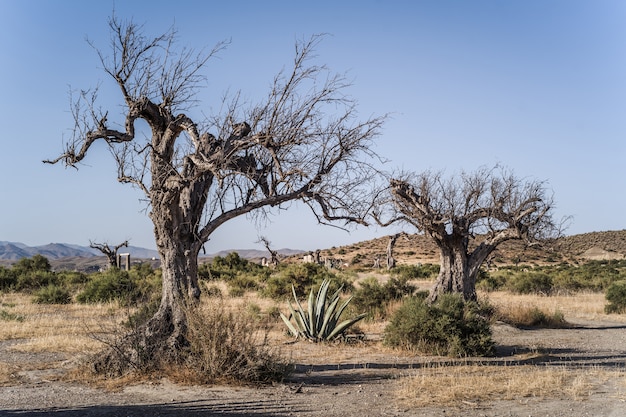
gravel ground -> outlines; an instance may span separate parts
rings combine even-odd
[[[525,416],[581,417],[586,416],[626,416],[626,378],[624,373],[599,385],[585,399],[573,400],[566,398],[529,398],[483,403],[465,402],[446,407],[411,408],[402,406],[395,398],[399,377],[417,372],[426,359],[422,357],[394,357],[354,347],[346,347],[355,350],[339,363],[328,363],[321,357],[308,362],[299,359],[296,371],[285,383],[261,388],[180,386],[164,381],[129,386],[116,392],[93,388],[83,384],[63,382],[60,378],[73,363],[72,358],[54,354],[20,354],[9,348],[17,341],[0,341],[0,357],[2,362],[16,369],[11,383],[0,388],[0,416],[130,416],[313,416],[431,416],[435,417],[464,416],[472,417]],[[572,328],[522,330],[503,325],[494,325],[494,334],[499,346],[499,356],[492,361],[506,361],[511,363],[529,361],[549,366],[590,367],[594,369],[624,370],[626,363],[626,324],[578,320]],[[542,355],[530,356],[522,353],[539,350]]]

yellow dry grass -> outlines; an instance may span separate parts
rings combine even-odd
[[[91,352],[101,345],[93,336],[111,331],[116,326],[127,317],[127,312],[114,303],[91,305],[72,304],[66,305],[47,305],[33,304],[29,295],[11,293],[0,295],[0,304],[4,310],[20,318],[20,320],[5,320],[0,327],[0,340],[15,340],[19,342],[11,345],[9,349],[22,352],[54,352],[73,353]]]
[[[626,322],[626,315],[618,315],[616,314],[608,315],[604,313],[604,307],[606,304],[605,294],[601,293],[585,292],[568,295],[561,295],[545,296],[533,294],[514,294],[507,292],[493,292],[485,294],[479,294],[480,299],[487,300],[496,307],[503,310],[512,310],[521,307],[537,307],[539,310],[550,313],[557,311],[562,313],[566,319],[602,320],[611,321],[621,321]]]
[[[520,366],[469,365],[465,366],[438,366],[423,368],[413,375],[401,378],[398,383],[399,387],[396,393],[398,399],[403,405],[411,407],[436,406],[456,406],[471,405],[498,400],[509,400],[525,398],[563,398],[575,400],[584,400],[593,391],[610,379],[624,379],[624,370],[584,369],[586,370],[526,365]],[[621,385],[613,395],[623,397],[625,386]]]

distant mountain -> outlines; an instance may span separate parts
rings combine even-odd
[[[37,254],[44,256],[50,260],[57,260],[67,258],[87,258],[102,257],[103,255],[99,250],[88,247],[73,244],[59,243],[52,243],[45,245],[31,247],[19,242],[0,241],[0,260],[9,261],[16,261],[25,257],[31,257]],[[242,258],[251,259],[259,259],[263,257],[269,257],[269,253],[265,250],[249,249],[234,249],[221,251],[213,254],[201,254],[201,257],[207,257],[211,258],[217,256],[225,257],[232,252],[237,252]],[[130,253],[132,259],[158,259],[159,257],[157,250],[143,248],[134,246],[120,248],[119,253]],[[302,253],[304,251],[288,249],[280,249],[276,251],[283,256],[290,256]]]
[[[61,243],[52,243],[45,245],[31,247],[18,242],[14,242],[0,241],[0,260],[15,261],[25,257],[31,257],[37,254],[44,256],[50,260],[54,260],[73,257],[82,258],[88,258],[102,256],[102,253],[95,249],[85,246]],[[120,253],[130,253],[132,258],[136,258],[149,259],[158,257],[158,251],[139,247],[130,246],[127,248],[121,248]]]

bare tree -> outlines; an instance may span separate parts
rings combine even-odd
[[[387,269],[389,270],[393,269],[396,265],[396,261],[393,255],[393,251],[398,238],[401,236],[407,237],[406,233],[402,232],[398,233],[389,236],[389,239],[387,247]]]
[[[117,245],[112,248],[109,246],[107,242],[103,243],[97,243],[90,240],[90,247],[98,250],[106,256],[109,264],[109,268],[118,266],[117,257],[117,253],[121,247],[128,247],[128,240],[125,241]]]
[[[266,249],[270,254],[270,258],[269,265],[274,266],[274,267],[278,265],[279,261],[279,257],[278,252],[271,249],[271,243],[266,237],[262,236],[259,238],[259,242],[264,244],[264,245]]]
[[[185,304],[200,297],[197,275],[199,250],[215,230],[229,220],[248,214],[263,217],[273,208],[298,199],[307,205],[320,223],[331,224],[336,221],[364,224],[370,185],[376,175],[373,165],[377,157],[372,150],[372,141],[379,133],[385,117],[374,117],[361,122],[356,119],[356,103],[344,94],[349,84],[343,76],[331,74],[326,67],[313,64],[314,50],[321,38],[314,35],[310,40],[297,42],[292,66],[275,76],[266,98],[256,105],[242,102],[240,93],[221,101],[222,111],[199,124],[185,113],[197,106],[196,93],[206,79],[202,72],[208,60],[226,46],[221,43],[207,53],[175,48],[175,30],[151,39],[143,35],[141,26],[112,17],[109,21],[111,40],[110,51],[106,52],[94,46],[103,67],[121,93],[123,117],[117,128],[112,122],[113,116],[97,108],[97,90],[84,91],[72,99],[71,107],[75,123],[72,137],[59,157],[45,162],[77,167],[86,156],[94,143],[101,141],[107,144],[116,163],[118,181],[131,184],[143,191],[148,202],[163,274],[162,300],[158,311],[144,326],[141,338],[122,349],[120,372],[140,360],[139,351],[146,357],[174,360],[186,343]],[[100,360],[101,368],[116,368],[111,355]],[[136,132],[138,120],[149,126],[148,132]]]
[[[503,242],[514,239],[523,240],[530,244],[558,235],[561,231],[552,216],[553,198],[548,193],[545,182],[520,178],[505,169],[497,167],[493,169],[482,168],[470,173],[463,172],[458,176],[447,179],[440,173],[426,172],[418,175],[405,174],[400,178],[390,179],[387,213],[380,213],[376,216],[381,224],[386,225],[396,222],[404,222],[425,233],[433,239],[440,251],[440,272],[428,299],[434,302],[440,293],[461,293],[466,300],[476,300],[475,284],[479,269],[488,256]]]

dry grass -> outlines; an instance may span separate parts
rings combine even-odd
[[[107,332],[116,327],[127,317],[128,312],[114,303],[91,305],[72,304],[66,305],[50,305],[32,304],[30,296],[19,294],[5,294],[0,296],[0,303],[3,309],[21,318],[21,320],[5,320],[0,327],[0,340],[20,340],[9,349],[21,352],[60,352],[74,354],[92,352],[101,345],[92,336],[99,333]]]
[[[624,378],[624,370],[582,369],[570,369],[563,367],[547,367],[527,365],[521,366],[468,365],[466,366],[436,366],[419,370],[417,374],[400,379],[396,397],[406,406],[412,407],[435,406],[454,406],[471,405],[498,400],[511,400],[523,398],[563,398],[575,400],[584,400],[594,390],[610,379]],[[623,396],[623,385],[621,391],[616,395]]]
[[[491,292],[487,294],[479,294],[479,298],[483,300],[487,300],[497,308],[502,311],[519,309],[520,306],[529,307],[535,307],[544,312],[553,312],[557,311],[563,314],[566,320],[571,318],[574,319],[620,321],[626,322],[626,315],[608,315],[604,313],[604,307],[607,302],[603,293],[578,293],[570,295],[561,295],[547,296],[527,294],[514,294],[507,292]]]

